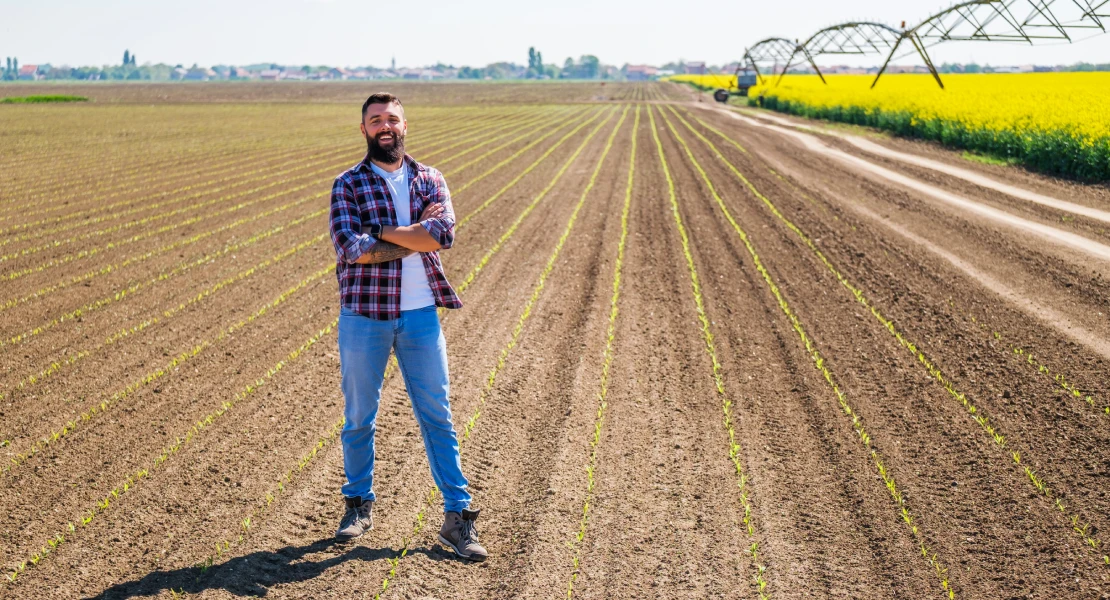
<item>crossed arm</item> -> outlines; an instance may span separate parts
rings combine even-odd
[[[338,257],[345,263],[373,264],[391,261],[406,257],[415,252],[431,252],[452,247],[454,238],[454,214],[446,184],[439,172],[433,172],[435,178],[429,190],[430,200],[414,223],[407,226],[386,226],[376,238],[361,232],[359,212],[351,182],[341,177],[336,179],[332,189],[330,224],[331,236]]]
[[[381,236],[367,251],[357,258],[354,262],[358,264],[372,264],[386,262],[408,256],[414,252],[428,252],[438,250],[441,246],[424,227],[417,223],[407,226],[384,226]],[[439,204],[431,204],[421,213],[419,221],[438,217],[443,211],[443,206]]]

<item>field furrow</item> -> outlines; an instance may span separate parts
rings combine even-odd
[[[673,81],[372,82],[403,97],[409,154],[445,175],[455,213],[454,243],[440,261],[464,308],[437,311],[447,343],[451,411],[487,561],[461,561],[438,540],[442,506],[399,362],[387,361],[377,418],[372,529],[348,543],[333,540],[344,511],[343,415],[334,252],[328,231],[331,180],[366,155],[355,114],[368,92],[366,82],[99,83],[95,103],[4,105],[0,115],[0,512],[0,596],[18,598],[136,598],[610,599],[1069,598],[1101,600],[1110,594],[1110,399],[1103,383],[1110,364],[1110,262],[1103,260],[1110,195],[1103,185],[1053,179],[1014,165],[975,163],[941,145],[729,103]],[[82,87],[52,82],[51,93]]]

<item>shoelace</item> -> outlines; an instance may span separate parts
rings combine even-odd
[[[351,525],[359,518],[369,518],[370,507],[366,503],[348,510],[341,522],[341,527],[345,528]]]
[[[471,542],[478,543],[478,536],[475,527],[475,521],[471,520],[464,520],[462,522],[460,537],[460,542],[464,546]]]

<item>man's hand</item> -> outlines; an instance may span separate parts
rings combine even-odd
[[[422,211],[419,220],[407,226],[385,226],[379,239],[379,243],[386,241],[401,247],[418,252],[432,252],[440,249],[440,245],[420,223],[441,216],[444,212],[445,208],[442,203],[432,202]]]
[[[418,221],[424,221],[430,219],[439,217],[443,213],[444,209],[443,204],[432,202],[422,212]]]

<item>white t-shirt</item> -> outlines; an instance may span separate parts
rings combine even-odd
[[[400,310],[404,311],[422,308],[435,304],[434,296],[430,286],[420,253],[414,253],[402,259],[400,303]],[[410,197],[407,176],[407,167],[402,161],[402,167],[390,173],[371,163],[371,169],[385,180],[393,200],[399,226],[407,226],[412,224]]]

